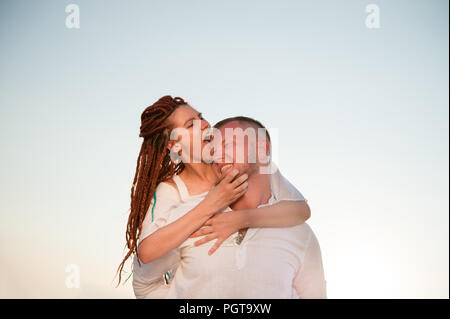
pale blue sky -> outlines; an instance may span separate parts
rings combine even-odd
[[[448,298],[448,112],[449,108],[448,85],[448,1],[208,1],[204,0],[162,1],[1,1],[0,6],[0,145],[2,149],[0,164],[0,249],[1,297],[133,297],[130,283],[116,290],[110,284],[122,253],[130,187],[140,144],[138,137],[140,115],[143,109],[165,94],[184,97],[212,123],[229,116],[242,115],[250,116],[279,131],[279,168],[309,200],[314,215],[310,222],[321,243],[330,298],[361,297]],[[81,289],[66,289],[65,266],[74,263],[81,266]],[[380,6],[381,29],[367,29],[365,8],[370,2]],[[70,3],[79,4],[81,29],[67,29],[65,7]]]

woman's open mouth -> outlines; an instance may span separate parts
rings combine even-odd
[[[202,141],[206,143],[212,142],[211,141],[213,136],[213,132],[209,129],[206,129],[206,132],[203,132],[202,135],[203,136]]]

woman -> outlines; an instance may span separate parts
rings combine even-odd
[[[218,177],[211,165],[200,161],[196,163],[193,152],[189,154],[189,161],[175,163],[171,161],[170,151],[179,141],[170,139],[171,130],[182,127],[190,134],[189,145],[183,145],[192,149],[193,137],[193,122],[200,119],[202,132],[211,127],[200,114],[182,99],[165,96],[144,111],[141,117],[140,137],[144,138],[137,162],[137,166],[131,193],[131,207],[127,227],[126,237],[128,252],[119,267],[119,284],[124,264],[131,255],[135,255],[134,267],[139,267],[139,273],[135,270],[134,286],[137,297],[164,297],[164,282],[177,267],[173,250],[195,232],[206,223],[211,226],[208,232],[202,231],[202,235],[208,234],[208,240],[218,239],[211,249],[210,254],[229,236],[244,227],[275,227],[292,226],[303,222],[310,217],[309,206],[303,201],[283,201],[265,208],[231,212],[214,216],[217,212],[222,211],[246,192],[246,174],[239,176],[239,172],[232,168],[223,173],[223,177]],[[175,221],[170,219],[170,212],[185,200],[186,195],[190,198],[201,198],[197,206]],[[209,142],[203,139],[201,143],[202,150]]]

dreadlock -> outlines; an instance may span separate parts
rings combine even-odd
[[[125,263],[130,256],[134,254],[138,255],[137,248],[137,242],[141,232],[143,221],[149,208],[152,197],[156,187],[159,183],[171,178],[175,174],[179,173],[185,168],[182,162],[175,164],[170,159],[170,152],[167,148],[168,142],[170,138],[170,125],[167,120],[174,110],[180,106],[188,104],[183,99],[178,97],[164,96],[155,103],[144,110],[141,116],[141,124],[139,136],[144,138],[137,161],[137,165],[132,187],[131,188],[131,204],[126,231],[126,245],[128,251],[118,268],[119,278],[119,285],[121,281],[121,276]]]

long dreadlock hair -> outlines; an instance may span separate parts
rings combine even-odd
[[[188,104],[182,98],[178,97],[164,96],[155,103],[144,110],[141,116],[141,124],[139,136],[144,138],[137,161],[137,165],[132,187],[131,188],[131,204],[126,231],[126,246],[128,251],[118,268],[119,278],[118,285],[121,281],[121,276],[125,263],[130,256],[134,254],[138,255],[137,248],[137,242],[141,232],[143,221],[149,208],[152,197],[156,187],[159,183],[171,178],[175,174],[179,173],[185,168],[182,162],[175,164],[170,159],[170,152],[167,147],[170,136],[170,125],[167,120],[174,110],[180,106]]]

